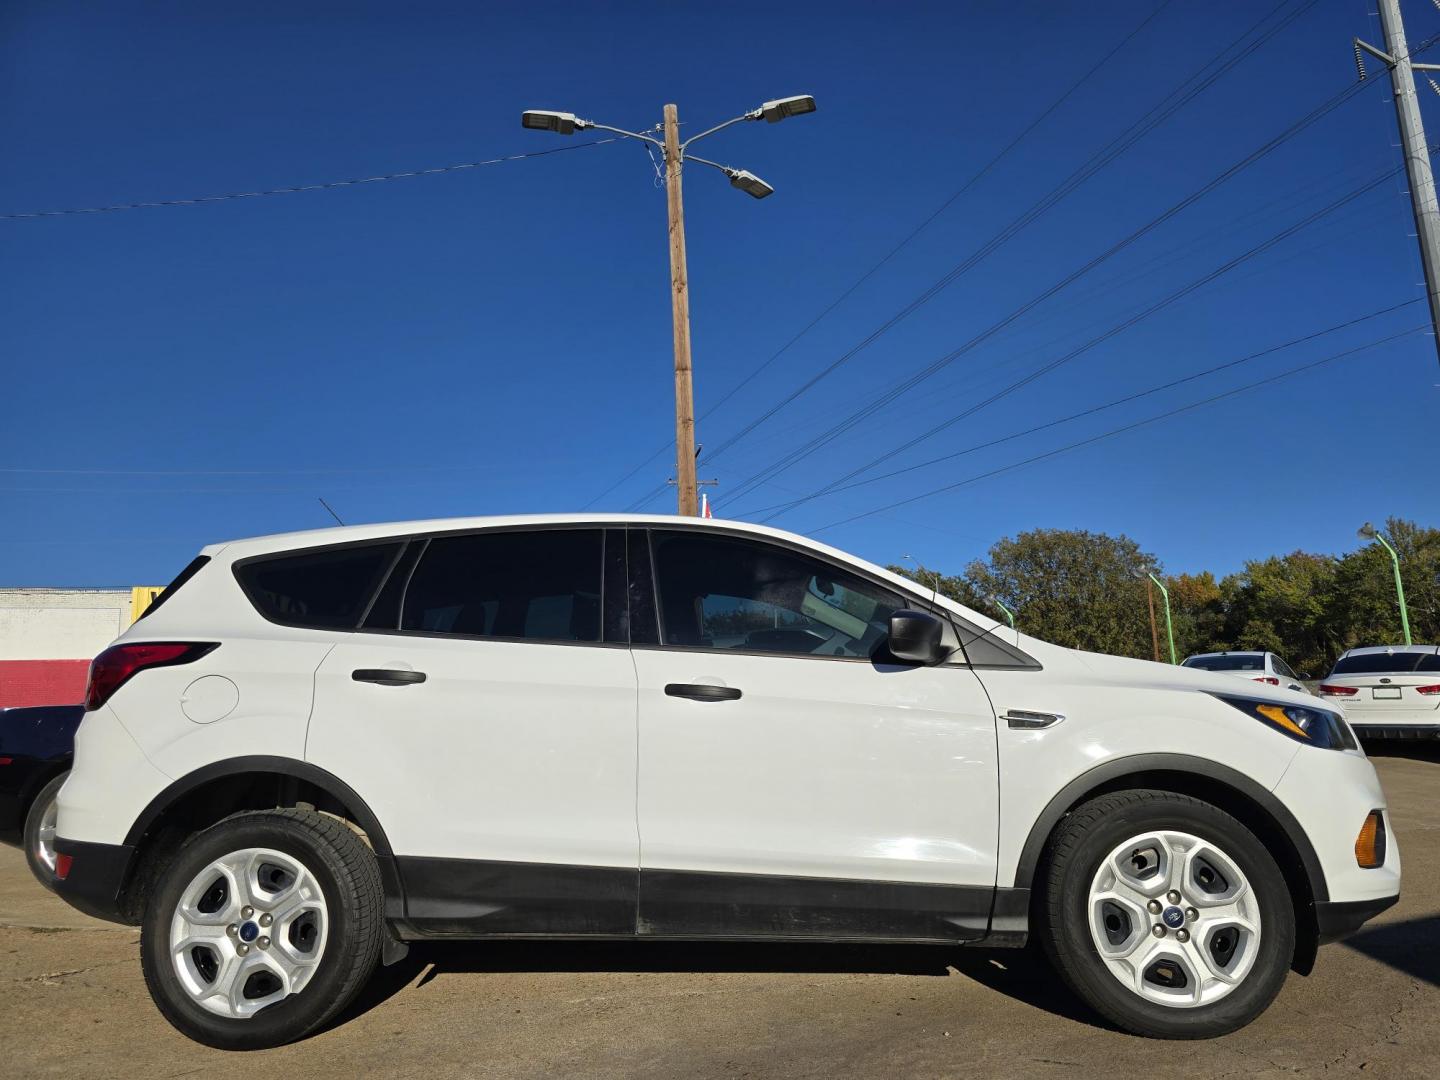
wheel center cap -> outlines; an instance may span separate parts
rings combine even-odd
[[[1181,908],[1174,906],[1170,906],[1165,909],[1162,914],[1162,919],[1166,926],[1172,929],[1177,929],[1183,925],[1185,921],[1185,914]],[[242,937],[244,934],[244,928],[241,929]]]
[[[240,926],[238,933],[239,938],[244,942],[248,943],[252,942],[258,937],[260,932],[257,924],[252,921],[247,921]]]

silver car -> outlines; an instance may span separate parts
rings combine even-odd
[[[1375,738],[1432,738],[1440,736],[1440,649],[1433,645],[1359,647],[1345,652],[1319,687],[1320,696],[1342,706],[1348,719],[1359,735]]]
[[[1309,679],[1308,674],[1296,674],[1285,661],[1273,652],[1257,651],[1230,651],[1214,653],[1196,654],[1184,659],[1182,666],[1236,676],[1304,693],[1310,693],[1303,681]]]

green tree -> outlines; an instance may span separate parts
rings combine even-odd
[[[1025,632],[1060,645],[1127,656],[1151,657],[1151,643],[1143,575],[1156,565],[1153,556],[1141,551],[1137,543],[1125,536],[1116,537],[1080,530],[1038,529],[1000,540],[991,548],[987,559],[971,563],[964,576],[973,592],[981,596],[995,595],[1017,612],[1017,625]]]
[[[1290,554],[1247,562],[1243,571],[1222,583],[1227,607],[1224,638],[1229,648],[1267,650],[1281,654],[1295,669],[1318,675],[1328,670],[1336,653],[1339,635],[1334,615],[1337,561],[1334,557],[1297,551]]]

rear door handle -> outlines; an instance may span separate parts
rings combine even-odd
[[[352,680],[359,682],[366,682],[388,686],[398,686],[422,683],[426,681],[427,675],[422,672],[404,669],[357,669],[352,672]]]
[[[735,700],[742,697],[742,691],[736,688],[711,684],[683,683],[672,683],[665,686],[666,696],[685,698],[699,701],[712,702]]]

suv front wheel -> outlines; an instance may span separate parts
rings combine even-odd
[[[145,979],[153,1000],[172,1025],[191,1038],[221,1049],[243,1050],[269,1047],[299,1039],[321,1027],[347,1004],[377,965],[383,931],[381,884],[374,856],[356,834],[341,822],[304,809],[279,809],[235,815],[192,837],[161,872],[150,894],[142,926],[141,953]]]
[[[1269,852],[1243,824],[1215,806],[1170,791],[1132,790],[1101,796],[1075,809],[1060,826],[1049,845],[1042,939],[1051,961],[1074,991],[1106,1018],[1130,1032],[1154,1037],[1186,1039],[1217,1036],[1243,1027],[1267,1008],[1282,986],[1294,953],[1296,925],[1293,902],[1285,879]]]

